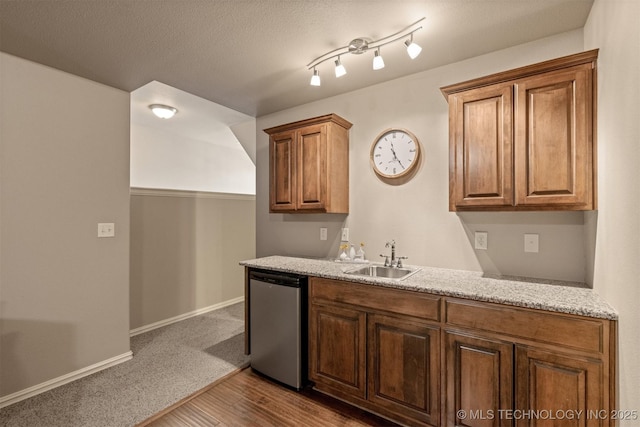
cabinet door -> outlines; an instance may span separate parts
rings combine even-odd
[[[507,342],[459,334],[445,331],[445,363],[446,401],[445,405],[446,419],[446,426],[467,427],[486,427],[511,426],[513,421],[500,416],[500,410],[507,410],[513,408],[513,345]]]
[[[457,208],[511,206],[513,202],[513,170],[512,151],[513,135],[512,130],[513,84],[498,84],[467,91],[453,95],[450,104],[450,211]]]
[[[422,323],[417,319],[370,314],[368,320],[368,353],[369,357],[368,372],[368,400],[397,415],[431,425],[437,425],[439,420],[439,328]]]
[[[333,390],[364,399],[366,395],[366,380],[365,376],[366,360],[366,313],[354,309],[325,305],[311,304],[310,308],[309,329],[309,375],[311,380],[316,382],[316,386],[321,389],[323,385],[328,386]]]
[[[516,205],[565,205],[577,209],[592,209],[593,205],[592,98],[592,64],[583,65],[548,73],[516,82],[517,109],[515,150],[516,187]]]
[[[323,124],[305,127],[298,132],[297,157],[297,209],[304,210],[322,210],[325,208],[327,189],[327,124]]]
[[[294,131],[289,131],[272,135],[270,138],[270,210],[274,212],[295,210],[296,206],[296,154],[295,139],[296,135]]]
[[[528,418],[520,417],[516,421],[516,427],[547,427],[602,426],[609,425],[609,410],[603,387],[603,367],[601,362],[575,357],[566,356],[526,347],[516,348],[516,409],[534,415]],[[576,416],[557,416],[557,414],[575,414]]]

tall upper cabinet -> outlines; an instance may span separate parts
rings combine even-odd
[[[596,49],[440,88],[449,102],[450,185],[449,210],[596,210],[596,154],[595,145],[596,111],[596,62],[598,53]]]
[[[322,116],[269,128],[264,130],[269,136],[270,212],[308,213],[349,213],[349,130],[352,124],[334,113]]]

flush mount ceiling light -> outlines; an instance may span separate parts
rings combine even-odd
[[[152,104],[148,106],[156,116],[163,119],[168,119],[174,116],[178,111],[176,108],[169,106],[161,104]]]
[[[375,49],[373,61],[373,69],[378,70],[384,68],[385,64],[380,53],[380,47],[394,42],[399,40],[404,39],[407,52],[411,59],[415,59],[420,53],[422,48],[413,41],[413,34],[423,27],[417,25],[426,18],[423,17],[419,20],[399,31],[389,36],[374,41],[364,37],[357,38],[353,40],[347,45],[333,50],[322,55],[310,62],[307,66],[309,70],[313,70],[313,75],[310,82],[311,86],[320,86],[320,81],[319,72],[316,68],[318,65],[335,58],[335,73],[336,77],[344,76],[347,72],[340,60],[340,56],[348,53],[358,55],[364,54],[371,49]]]

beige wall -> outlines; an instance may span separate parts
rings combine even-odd
[[[257,253],[261,256],[276,254],[315,256],[337,256],[341,226],[349,226],[352,243],[366,242],[365,250],[371,259],[380,261],[379,254],[385,252],[384,242],[396,239],[398,254],[410,257],[407,263],[468,270],[483,270],[487,273],[586,281],[586,259],[594,255],[585,253],[583,213],[469,213],[457,215],[448,211],[448,104],[438,88],[445,85],[581,51],[583,47],[582,30],[577,30],[531,43],[473,58],[465,61],[258,118],[257,128]],[[339,114],[353,123],[350,134],[350,215],[300,215],[268,213],[268,137],[261,129],[330,112]],[[407,128],[416,134],[422,146],[423,157],[419,170],[412,180],[401,186],[387,185],[376,177],[369,164],[369,151],[374,138],[383,130],[390,127]],[[540,237],[540,252],[536,254],[523,253],[524,233],[538,233]],[[488,251],[475,251],[470,242],[475,231],[488,231]],[[329,238],[325,243],[319,240],[319,227],[328,227]],[[427,46],[422,53],[428,55]]]
[[[131,328],[135,329],[239,298],[244,295],[244,269],[238,264],[240,260],[255,258],[255,197],[251,195],[132,189],[131,202],[131,245],[130,308]]]
[[[638,104],[640,97],[640,28],[637,23],[640,12],[640,3],[636,0],[618,0],[612,1],[596,0],[584,30],[585,36],[585,49],[600,48],[599,65],[598,139],[600,207],[597,213],[597,234],[595,239],[594,288],[619,311],[619,409],[640,411],[640,365],[637,360],[640,353],[640,241],[640,133],[640,108]],[[640,420],[621,422],[620,427],[638,425]],[[589,223],[596,223],[594,214]]]
[[[100,84],[8,55],[0,52],[0,392],[0,397],[8,395],[129,352],[129,94]],[[115,222],[116,237],[97,239],[98,222]]]

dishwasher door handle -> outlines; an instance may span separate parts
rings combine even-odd
[[[275,284],[283,286],[294,287],[300,287],[306,279],[306,276],[295,275],[289,274],[282,274],[266,272],[258,272],[252,271],[249,276],[250,280],[257,280],[262,282]]]

